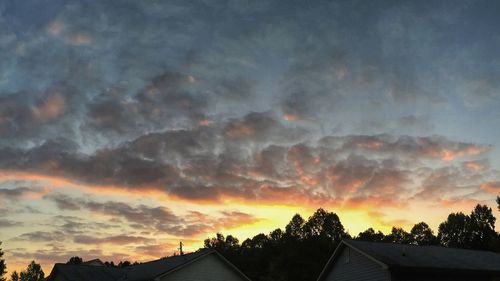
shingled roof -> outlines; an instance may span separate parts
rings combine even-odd
[[[64,278],[64,280],[71,281],[95,280],[104,281],[115,281],[121,278],[125,275],[125,268],[121,268],[101,266],[90,265],[84,264],[78,265],[57,263],[52,270],[51,274],[47,277],[47,281],[55,280],[55,275],[62,275]]]
[[[90,265],[84,264],[79,265],[65,264],[57,263],[54,267],[46,281],[53,281],[58,274],[64,276],[65,280],[72,281],[149,281],[189,264],[202,257],[211,254],[215,254],[220,258],[245,279],[248,280],[246,276],[214,250],[201,250],[196,252],[179,256],[174,256],[127,267],[122,268]]]
[[[152,280],[156,277],[159,276],[188,263],[207,254],[212,253],[212,251],[208,250],[203,250],[193,253],[187,254],[180,256],[174,256],[131,266],[126,268],[127,269],[126,276],[121,280],[131,281],[135,281]]]
[[[343,240],[334,253],[323,270],[318,280],[320,280],[327,275],[336,259],[337,256],[341,254],[343,248],[349,247],[357,251],[386,268],[392,271],[427,271],[479,273],[492,273],[500,276],[500,254],[494,252],[449,248],[438,246],[425,246],[409,245],[394,243],[372,242],[353,240]]]

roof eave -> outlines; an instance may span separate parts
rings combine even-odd
[[[447,273],[458,275],[465,274],[485,276],[500,276],[500,270],[494,270],[474,269],[452,268],[443,268],[421,267],[401,266],[395,265],[391,265],[389,270],[393,273],[413,272],[425,274],[429,273],[434,274],[449,274]]]

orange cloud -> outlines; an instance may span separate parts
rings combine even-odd
[[[202,127],[206,127],[211,125],[213,122],[211,120],[207,119],[203,119],[198,122],[198,126]]]
[[[480,154],[486,152],[492,148],[486,145],[480,145],[471,143],[457,142],[450,141],[444,138],[436,137],[420,137],[416,139],[416,141],[422,154],[435,158],[439,158],[445,161],[451,161],[457,158],[467,156],[472,156]]]
[[[494,194],[500,194],[500,181],[495,181],[497,182],[490,182],[484,183],[479,187],[483,190],[489,193]]]
[[[374,150],[378,150],[383,147],[384,143],[380,141],[373,139],[365,139],[367,140],[358,141],[357,140],[356,145],[358,148]]]
[[[37,120],[44,122],[52,120],[58,117],[63,114],[65,107],[65,100],[61,93],[55,92],[47,97],[47,98],[39,103],[36,107],[32,109],[32,113]]]
[[[486,152],[491,149],[491,146],[460,142],[454,142],[442,137],[418,137],[402,136],[396,139],[389,135],[377,135],[373,136],[359,135],[345,137],[344,147],[363,149],[380,152],[400,152],[421,157],[439,158],[445,161],[451,161],[459,157],[472,156]]]
[[[79,46],[88,45],[92,42],[92,38],[88,34],[84,33],[78,33],[68,37],[66,41],[70,44],[72,45]]]
[[[430,148],[427,152],[431,155],[437,157],[438,157],[445,161],[451,161],[459,157],[477,155],[485,152],[489,150],[489,147],[483,147],[472,145],[470,145],[470,146],[459,149],[460,148],[452,149],[434,149]]]
[[[95,245],[96,244],[114,244],[118,245],[131,244],[146,243],[150,243],[154,242],[154,239],[139,236],[121,235],[117,235],[106,237],[101,238],[88,235],[77,235],[74,239],[75,243]]]
[[[36,173],[15,171],[16,170],[0,170],[0,182],[19,181],[25,181],[38,182],[46,186],[46,190],[50,190],[50,188],[55,188],[74,187],[85,191],[89,191],[94,193],[110,195],[121,194],[143,196],[148,194],[157,198],[164,198],[169,196],[165,193],[160,191],[152,187],[142,187],[139,189],[132,189],[124,186],[104,185],[98,185],[84,184],[74,180],[62,177],[45,175]]]
[[[225,133],[226,136],[230,138],[242,138],[251,136],[255,134],[255,129],[252,127],[242,123],[235,123],[237,124],[232,124],[226,128]]]
[[[295,114],[291,113],[284,113],[282,117],[284,120],[289,121],[297,121],[299,118],[299,116]]]
[[[465,161],[467,162],[463,162],[463,166],[468,169],[473,171],[477,171],[482,170],[486,167],[485,166],[483,163],[476,161]]]
[[[131,188],[125,186],[111,185],[97,185],[85,184],[68,178],[8,170],[0,170],[0,182],[17,181],[19,180],[37,182],[46,186],[43,193],[35,195],[40,196],[48,193],[54,188],[58,188],[71,187],[96,194],[109,195],[122,195],[142,197],[146,196],[150,196],[162,201],[169,201],[193,203],[201,205],[242,204],[250,206],[267,205],[298,206],[340,206],[351,209],[368,207],[385,206],[391,207],[398,206],[392,199],[377,197],[372,197],[352,199],[347,198],[333,197],[322,192],[318,192],[313,189],[309,189],[296,187],[279,187],[266,184],[262,184],[251,189],[252,195],[245,193],[233,193],[228,190],[222,189],[215,196],[208,198],[186,198],[174,193],[169,193],[154,186],[149,187]]]

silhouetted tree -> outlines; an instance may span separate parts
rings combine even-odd
[[[231,235],[229,235],[225,238],[223,234],[219,233],[217,233],[215,238],[207,239],[204,240],[204,244],[205,248],[211,248],[216,249],[220,252],[225,252],[233,250],[236,250],[239,246],[239,240]]]
[[[261,233],[247,239],[240,245],[238,239],[230,235],[226,237],[218,232],[215,237],[206,239],[204,243],[205,248],[215,248],[254,281],[314,281],[340,241],[345,238],[351,238],[345,230],[338,216],[334,213],[319,209],[305,221],[299,214],[294,215],[286,226],[285,231],[278,228],[272,231],[268,235]],[[416,223],[408,233],[402,228],[393,227],[388,235],[370,228],[358,234],[356,239],[368,241],[380,241],[396,243],[423,245],[431,245],[440,243],[444,246],[452,247],[492,249],[500,250],[500,240],[494,230],[495,219],[492,214],[491,209],[485,206],[478,205],[469,216],[462,213],[450,214],[447,220],[440,225],[438,237],[436,237],[430,227],[424,222]],[[486,242],[491,239],[496,243]]]
[[[326,212],[324,209],[320,208],[313,214],[303,226],[303,232],[306,238],[318,236],[327,238],[334,241],[334,243],[338,243],[346,236],[346,232],[337,214],[330,212]]]
[[[299,214],[295,214],[292,218],[288,225],[286,226],[285,231],[286,235],[300,240],[304,237],[303,232],[304,220]]]
[[[276,242],[280,241],[283,237],[284,234],[283,231],[279,228],[272,231],[269,236],[270,241]]]
[[[497,207],[500,212],[500,196],[497,196],[496,200],[497,204]]]
[[[28,266],[26,270],[21,272],[20,275],[20,281],[43,281],[44,279],[44,273],[40,265],[34,262],[36,261],[32,261]]]
[[[18,275],[17,271],[13,271],[11,274],[10,280],[13,281],[18,281],[20,280],[19,273]]]
[[[437,244],[437,239],[432,230],[425,222],[421,222],[419,223],[414,225],[411,230],[410,232],[411,238],[411,242],[412,244],[421,245],[432,245]]]
[[[468,248],[469,235],[468,230],[468,225],[469,217],[461,212],[457,213],[453,213],[448,216],[447,220],[439,225],[438,239],[441,245],[447,247]]]
[[[478,204],[471,213],[469,216],[461,213],[450,214],[445,222],[440,224],[438,238],[441,245],[448,247],[453,247],[473,249],[484,250],[495,250],[495,247],[498,243],[498,234],[494,231],[496,218],[492,215],[492,209],[484,205],[480,205]]]
[[[385,235],[384,241],[389,242],[404,244],[410,244],[412,240],[411,237],[410,233],[406,232],[405,230],[401,228],[393,227],[390,234],[386,236]]]
[[[496,219],[492,213],[492,209],[485,205],[480,205],[478,204],[471,213],[469,220],[468,228],[469,236],[469,247],[473,249],[477,249],[486,250],[491,249],[491,247],[497,237],[495,230],[495,223]]]
[[[4,253],[0,247],[0,281],[4,281],[7,279],[4,276],[6,272],[6,265],[5,261],[3,257]],[[0,246],[2,243],[3,242],[0,242]]]
[[[122,268],[127,267],[131,265],[131,262],[129,261],[120,261],[118,265],[118,267]]]
[[[253,249],[262,249],[266,246],[269,241],[268,237],[265,234],[261,233],[252,238],[250,242]]]
[[[235,237],[231,235],[228,235],[225,240],[225,246],[230,249],[235,249],[239,247],[239,240]]]
[[[76,265],[81,264],[83,263],[83,259],[81,257],[75,256],[73,257],[71,257],[66,264],[71,264]]]
[[[215,249],[224,256],[228,259],[236,263],[240,264],[239,259],[240,261],[240,249],[239,240],[235,237],[229,234],[226,238],[222,233],[216,233],[216,237],[209,239],[205,239],[204,242],[205,248],[210,248]]]
[[[285,281],[311,280],[318,275],[333,250],[343,238],[348,236],[338,216],[334,213],[328,212],[319,208],[306,222],[298,213],[292,217],[291,221],[287,224],[285,232],[280,229],[276,229],[267,235],[262,233],[247,239],[239,246],[237,239],[230,236],[225,237],[219,233],[215,237],[204,240],[204,248],[215,248],[244,272],[254,281]]]
[[[368,228],[368,229],[362,232],[360,232],[356,238],[358,240],[369,241],[376,242],[383,241],[385,237],[385,235],[380,231],[374,232],[376,231],[372,228]]]

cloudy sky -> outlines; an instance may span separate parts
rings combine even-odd
[[[220,231],[243,238],[284,226],[297,211],[306,218],[319,206],[338,213],[351,235],[370,227],[386,231],[393,225],[407,228],[423,219],[434,228],[452,212],[469,212],[477,202],[495,208],[494,199],[500,192],[500,39],[499,1],[368,1],[320,0],[316,1],[184,0],[161,1],[0,0],[0,236],[10,270],[23,268],[34,258],[49,272],[54,261],[64,262],[73,255],[106,260],[149,260],[174,253],[180,239],[190,251],[202,246],[202,240]]]

